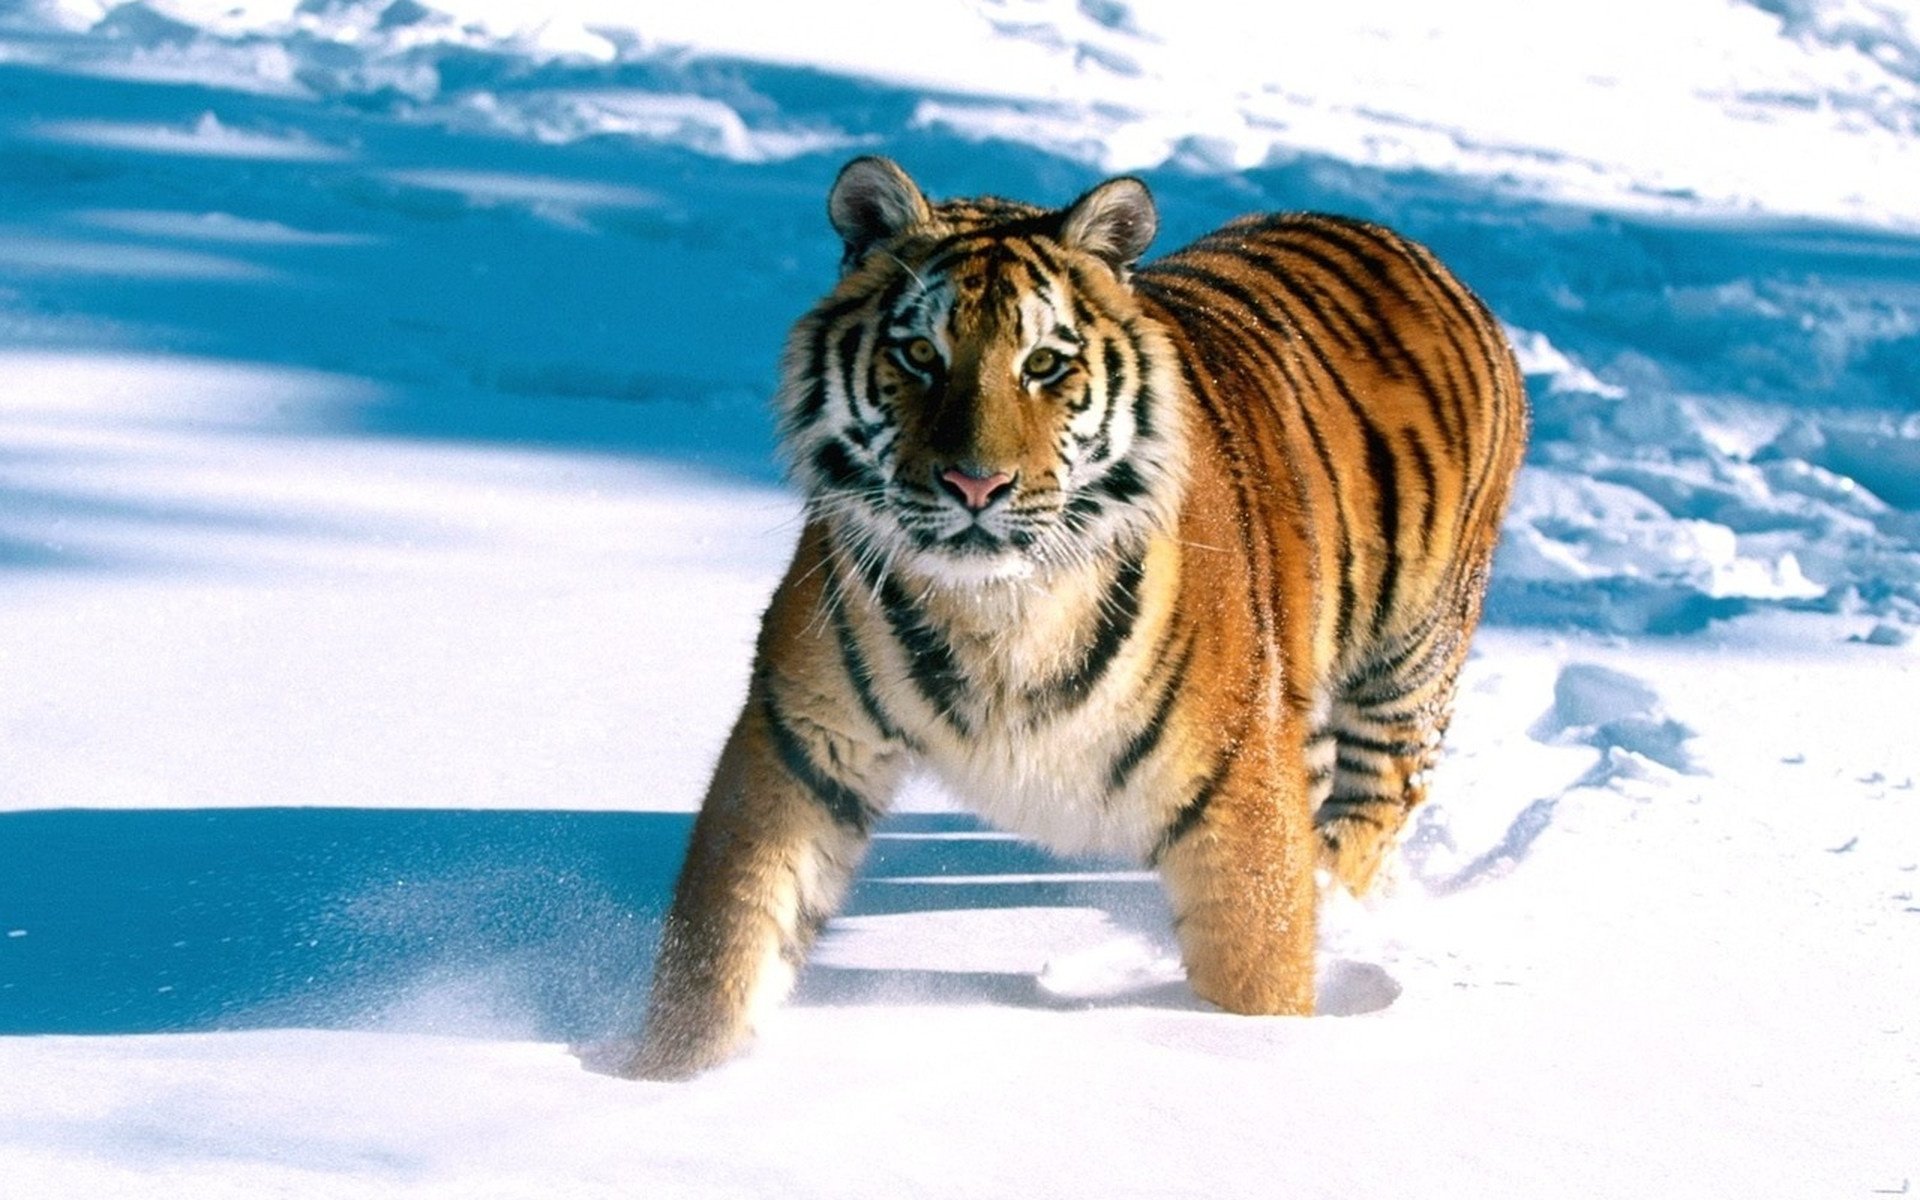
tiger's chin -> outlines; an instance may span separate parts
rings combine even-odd
[[[1057,529],[1031,525],[1016,531],[993,530],[976,524],[942,536],[901,524],[871,539],[869,544],[891,548],[877,556],[891,573],[917,586],[948,591],[1043,593],[1067,577],[1100,569],[1124,545],[1137,545],[1158,523],[1143,518],[1132,521],[1114,521],[1073,538],[1060,537]]]
[[[920,586],[956,591],[985,589],[994,585],[1031,583],[1045,579],[1041,561],[1030,550],[1032,539],[1025,535],[1008,536],[973,523],[955,532],[942,533],[902,523],[889,529],[875,540],[894,549],[883,556],[890,572]]]
[[[902,564],[909,573],[933,585],[956,589],[975,589],[992,585],[1031,582],[1039,576],[1039,564],[1027,555],[1008,546],[997,550],[972,549],[955,552],[942,549],[917,551]]]

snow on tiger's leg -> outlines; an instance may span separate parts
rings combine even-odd
[[[1318,846],[1308,809],[1304,766],[1296,757],[1291,769],[1280,764],[1274,755],[1258,751],[1250,737],[1200,782],[1166,829],[1152,857],[1168,890],[1189,982],[1196,994],[1228,1011],[1244,1014],[1308,1015],[1314,1011],[1317,889],[1314,876]]]
[[[786,997],[818,928],[837,909],[868,842],[868,828],[891,782],[887,761],[852,750],[845,741],[784,708],[764,682],[757,682],[720,762],[695,826],[661,939],[644,1031],[637,1040],[601,1044],[582,1054],[589,1068],[630,1078],[671,1079],[691,1077],[726,1060],[748,1043],[759,1020]]]

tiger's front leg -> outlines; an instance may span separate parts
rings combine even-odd
[[[645,1028],[638,1040],[595,1047],[585,1057],[592,1068],[636,1079],[686,1079],[724,1061],[745,1045],[762,1015],[785,999],[819,926],[836,910],[868,842],[868,827],[891,790],[892,772],[884,756],[871,756],[803,715],[807,705],[783,705],[766,678],[758,679],[723,754],[696,822],[660,943]]]
[[[1319,844],[1311,822],[1302,761],[1281,762],[1250,740],[1205,779],[1173,818],[1153,856],[1169,895],[1189,982],[1197,996],[1231,1012],[1250,1015],[1309,1015],[1315,1010],[1316,886],[1314,875]]]

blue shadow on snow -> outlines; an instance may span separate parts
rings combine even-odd
[[[631,1029],[640,1015],[655,941],[692,820],[691,814],[315,808],[168,811],[56,810],[0,815],[0,1035],[161,1033],[273,1027],[376,1028],[550,1039],[595,1037]],[[1063,906],[1103,908],[1126,921],[1151,920],[1159,889],[1150,879],[1046,878],[1084,869],[1018,841],[985,834],[969,816],[907,813],[884,822],[845,911],[865,915],[949,909]],[[847,971],[815,966],[801,983],[799,1003],[854,1003],[891,984],[888,999],[964,999],[1043,1003],[1028,977],[983,973]]]

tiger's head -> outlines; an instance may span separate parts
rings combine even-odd
[[[1130,270],[1157,230],[1157,214],[1146,186],[1131,178],[1110,179],[1061,211],[987,198],[931,203],[897,164],[867,156],[845,166],[829,195],[828,216],[846,245],[839,285],[795,326],[785,355],[779,404],[784,448],[811,510],[868,571],[901,571],[935,585],[1035,579],[1104,557],[1116,546],[1172,524],[1183,469],[1178,377],[1164,333],[1143,311],[1129,283]]]

